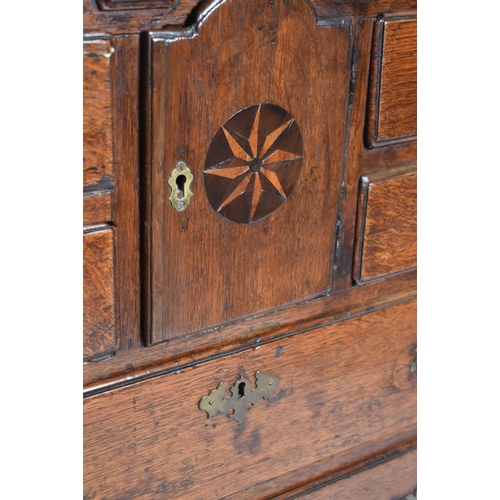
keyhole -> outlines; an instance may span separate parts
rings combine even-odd
[[[243,382],[239,384],[238,389],[238,398],[244,398],[245,394],[244,395],[245,383]]]
[[[186,180],[186,176],[184,175],[180,175],[176,178],[177,190],[177,198],[180,199],[184,198],[184,187]]]

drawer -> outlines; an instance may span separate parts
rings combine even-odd
[[[372,60],[368,99],[367,140],[371,146],[381,146],[391,143],[416,139],[417,129],[417,22],[415,17],[406,18],[385,18],[375,23]]]
[[[84,402],[84,432],[85,494],[87,499],[165,498],[254,499],[275,493],[378,453],[416,435],[416,374],[409,369],[415,356],[416,338],[416,301],[401,304],[244,350],[235,354],[196,365],[182,367],[151,379],[87,398]],[[209,419],[199,405],[207,409],[210,398],[200,401],[224,381],[229,388],[238,381],[233,391],[251,401],[248,413],[242,419],[240,410],[231,417],[219,413]],[[270,399],[255,400],[248,391],[262,390],[261,377],[256,390],[253,385],[258,371],[275,378],[274,390],[269,390]],[[242,376],[247,386],[241,388]]]
[[[409,169],[402,169],[362,177],[358,205],[358,216],[355,249],[354,278],[359,284],[364,282],[416,267],[417,263],[417,174],[413,167]]]
[[[374,499],[395,500],[416,500],[415,492],[417,483],[417,451],[413,450],[386,462],[350,475],[310,493],[298,496],[302,500],[348,500],[363,499],[370,500]]]
[[[83,239],[84,283],[83,354],[86,359],[107,353],[115,348],[116,342],[115,315],[115,270],[114,237],[112,228],[101,229],[85,233]]]
[[[113,48],[110,38],[98,38],[96,39],[84,39],[83,46],[83,182],[85,190],[105,189],[113,186],[113,141],[112,76]]]

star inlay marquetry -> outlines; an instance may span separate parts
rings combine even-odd
[[[260,220],[276,210],[290,196],[299,177],[304,157],[301,133],[295,119],[284,109],[276,105],[264,103],[248,107],[238,112],[223,124],[215,136],[210,146],[205,164],[204,173],[205,188],[211,205],[221,215],[227,219],[240,223],[250,223]]]

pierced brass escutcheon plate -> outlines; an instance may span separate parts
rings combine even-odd
[[[178,161],[168,180],[168,183],[172,190],[169,199],[172,205],[176,211],[183,211],[188,205],[193,194],[190,189],[190,185],[193,179],[193,175],[184,161]]]
[[[256,384],[255,390],[251,388],[252,384],[248,379],[242,377],[234,383],[230,390],[231,396],[227,398],[227,384],[222,382],[206,396],[202,397],[199,403],[200,410],[205,411],[210,419],[220,413],[226,415],[238,422],[242,421],[252,406],[253,406],[261,399],[269,399],[276,388],[277,388],[281,380],[276,376],[270,375],[258,370],[255,374]]]

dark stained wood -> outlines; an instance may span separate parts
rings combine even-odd
[[[83,183],[86,190],[109,188],[113,186],[113,124],[112,101],[112,74],[113,48],[110,38],[100,39],[83,39],[83,138],[84,142],[83,151]]]
[[[139,203],[139,183],[140,161],[139,139],[140,135],[139,116],[140,70],[140,52],[139,35],[121,36],[115,38],[116,85],[117,89],[115,114],[117,118],[115,140],[116,145],[117,183],[114,193],[113,220],[116,227],[117,286],[118,290],[119,348],[123,350],[142,345],[140,326],[140,263],[139,240],[140,226]]]
[[[411,268],[416,267],[417,237],[417,174],[413,167],[409,172],[407,168],[387,173],[377,174],[362,178],[358,208],[358,217],[355,252],[354,277],[358,282],[362,282]]]
[[[83,0],[83,8],[84,33],[130,34],[144,31],[161,29],[167,26],[182,26],[189,20],[198,5],[203,4],[202,0],[179,0],[172,9],[155,7],[161,5],[168,4],[170,0],[123,0],[125,1],[115,0],[121,4],[137,3],[135,9],[116,7],[121,10],[99,10],[94,0]],[[398,13],[417,9],[417,0],[308,0],[320,22],[327,22],[332,18],[348,17],[352,15],[373,17],[385,12]],[[142,5],[154,4],[154,8],[142,8]]]
[[[158,8],[170,10],[175,7],[175,4],[179,2],[175,0],[97,0],[99,7],[103,10],[123,10],[146,9],[154,9]]]
[[[413,450],[376,466],[365,469],[357,473],[349,475],[340,480],[309,493],[296,497],[305,500],[332,500],[375,499],[393,499],[404,500],[405,496],[415,491],[417,483],[417,451]]]
[[[84,368],[84,391],[86,395],[104,391],[120,385],[137,382],[144,378],[170,370],[174,370],[189,364],[202,362],[217,356],[227,355],[248,347],[256,347],[266,342],[305,331],[318,326],[344,320],[366,312],[389,306],[416,296],[416,270],[410,270],[384,279],[366,283],[363,287],[346,290],[303,303],[286,307],[255,317],[251,316],[219,328],[210,329],[202,335],[193,334],[145,349],[137,348],[132,350],[118,351],[114,357],[98,363],[85,363]]]
[[[114,349],[116,344],[115,313],[115,273],[113,232],[112,228],[103,228],[84,234],[83,241],[83,259],[84,263],[83,274],[84,289],[83,350],[84,359],[93,357],[107,353]]]
[[[385,13],[404,12],[410,10],[415,10],[417,7],[417,0],[309,0],[318,17],[323,18],[353,15],[358,16],[369,16],[373,17]]]
[[[83,196],[83,225],[86,226],[108,223],[112,221],[112,194],[111,190],[106,192],[90,193]]]
[[[308,5],[302,0],[286,2],[229,2],[221,4],[203,23],[196,37],[196,28],[150,34],[149,99],[147,170],[145,182],[145,315],[145,342],[150,345],[289,303],[327,293],[330,289],[341,177],[345,120],[350,73],[351,30],[347,22],[319,27]],[[235,224],[219,216],[209,203],[203,183],[203,169],[211,143],[223,124],[238,111],[260,103],[273,103],[291,113],[302,135],[304,156],[302,170],[292,195],[272,214],[251,224]],[[167,180],[178,160],[184,160],[195,176],[190,188],[194,193],[188,208],[181,212],[174,211],[169,201],[170,189]],[[233,201],[234,213],[246,213],[245,198]],[[264,124],[270,136],[277,126],[269,116]],[[296,153],[292,145],[283,143],[281,151]]]
[[[367,141],[374,146],[380,146],[397,141],[416,139],[417,129],[417,26],[416,17],[399,19],[395,18],[383,19],[377,22],[375,26],[371,76],[370,75],[369,101],[367,121]]]
[[[280,207],[292,193],[301,171],[304,157],[302,136],[295,120],[287,111],[280,107],[269,103],[262,103],[244,109],[226,121],[216,134],[209,148],[204,169],[204,184],[210,204],[220,215],[235,222],[244,223],[256,222],[270,214]]]
[[[415,354],[416,330],[415,325],[416,303],[412,301],[356,318],[225,357],[86,399],[84,403],[85,494],[87,499],[170,498],[220,498],[232,495],[238,499],[254,499],[252,486],[287,475],[292,484],[281,484],[282,489],[293,485],[292,473],[329,459],[331,467],[340,469],[346,465],[346,453],[352,452],[348,461],[361,460],[382,451],[379,443],[390,441],[394,444],[415,435],[416,423],[416,375],[409,369]],[[280,377],[279,391],[266,403],[262,402],[250,411],[241,424],[222,415],[209,419],[198,407],[198,401],[221,381],[233,382],[241,376],[252,376],[259,368]]]
[[[151,8],[134,10],[129,8],[122,10],[99,10],[96,4],[93,0],[83,0],[83,25],[84,33],[100,33],[105,32],[109,34],[137,34],[143,31],[155,29],[160,29],[166,26],[176,25],[180,26],[184,24],[193,10],[200,3],[200,0],[179,0],[175,5],[173,9],[157,8],[161,0],[155,1]],[[170,0],[166,0],[160,3],[167,3]],[[144,3],[151,3],[146,1]]]
[[[366,98],[370,59],[370,52],[373,22],[369,19],[361,20],[357,19],[354,24],[355,38],[351,59],[351,82],[349,100],[348,126],[345,142],[345,161],[343,170],[342,193],[337,230],[338,236],[336,243],[333,282],[333,290],[342,290],[348,288],[352,285],[352,268],[358,181],[363,172],[364,165],[363,154],[365,150],[363,136],[366,111]]]
[[[362,156],[363,174],[371,174],[405,166],[415,165],[417,162],[417,141],[404,142],[393,144],[382,148],[364,149]]]

